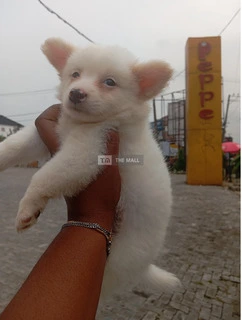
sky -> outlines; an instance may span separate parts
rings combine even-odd
[[[96,43],[111,45],[119,45],[125,47],[135,54],[142,61],[153,59],[161,59],[167,61],[174,70],[174,78],[165,92],[170,92],[185,89],[185,57],[185,44],[189,37],[217,36],[226,26],[230,20],[240,7],[240,0],[175,0],[171,1],[165,0],[91,0],[87,1],[79,0],[42,0],[45,4],[90,38]],[[0,113],[24,125],[30,124],[44,109],[58,101],[55,97],[55,89],[59,81],[56,72],[46,59],[40,49],[41,44],[49,37],[60,37],[76,45],[86,46],[90,43],[54,15],[50,13],[36,0],[1,0],[0,6]],[[240,12],[222,33],[222,65],[223,87],[223,104],[225,109],[229,93],[233,96],[229,108],[227,135],[231,135],[236,142],[240,142],[240,89],[240,76],[241,72],[240,61],[241,56],[240,49]]]

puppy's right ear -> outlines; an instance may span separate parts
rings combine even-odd
[[[132,69],[135,76],[138,82],[140,90],[139,97],[144,100],[148,100],[153,98],[160,93],[163,88],[166,87],[172,75],[172,70],[168,64],[162,61],[158,60],[156,61],[150,61],[146,63],[141,63],[134,65],[133,69]]]
[[[45,54],[49,61],[57,70],[60,74],[66,63],[67,61],[70,56],[75,49],[75,47],[68,43],[67,43],[61,39],[57,38],[50,38],[45,41],[41,48],[44,54]]]

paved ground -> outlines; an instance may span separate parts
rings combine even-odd
[[[240,319],[240,210],[239,195],[233,192],[220,187],[189,186],[184,183],[185,175],[172,176],[174,191],[174,213],[171,220],[167,236],[166,251],[164,255],[158,259],[157,264],[174,273],[180,278],[183,284],[183,288],[172,294],[160,293],[160,295],[153,295],[137,288],[120,296],[116,296],[103,311],[100,320],[208,320],[233,320]],[[56,234],[65,220],[64,206],[62,201],[50,203],[47,210],[35,227],[23,234],[17,234],[14,229],[14,219],[19,201],[35,169],[12,168],[0,174],[0,309],[1,311],[14,294],[34,265],[39,257]]]

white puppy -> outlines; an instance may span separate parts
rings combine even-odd
[[[17,230],[21,230],[36,223],[36,213],[44,210],[48,200],[62,195],[71,196],[83,189],[94,179],[103,167],[98,165],[98,155],[105,155],[107,130],[115,128],[119,131],[120,141],[120,157],[143,156],[143,165],[120,165],[122,187],[118,210],[122,212],[122,222],[118,233],[114,238],[110,255],[107,262],[101,296],[101,302],[116,290],[136,284],[139,280],[159,290],[172,289],[179,284],[179,280],[171,274],[151,264],[161,251],[169,218],[171,213],[172,199],[170,177],[161,153],[152,135],[148,122],[149,106],[147,101],[156,96],[167,84],[173,72],[165,62],[153,61],[146,63],[138,63],[136,58],[126,50],[118,47],[105,47],[93,45],[83,49],[77,48],[59,39],[52,38],[46,41],[42,48],[44,53],[60,75],[60,85],[58,91],[58,97],[63,105],[58,127],[58,133],[61,145],[60,151],[34,175],[26,192],[20,203],[16,221]],[[39,136],[35,127],[31,126],[24,129],[8,138],[0,144],[0,170],[19,163],[27,162],[48,156],[48,151]]]

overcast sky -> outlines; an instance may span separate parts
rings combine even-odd
[[[43,0],[44,3],[97,43],[106,44],[115,44],[126,47],[142,60],[147,60],[156,58],[165,60],[170,63],[175,71],[175,76],[185,68],[185,44],[188,37],[216,36],[220,33],[240,7],[240,0],[150,0],[67,0]],[[55,71],[40,50],[40,45],[49,37],[61,37],[77,45],[86,46],[88,42],[55,16],[51,14],[36,0],[1,0],[0,9],[0,113],[26,125],[33,121],[38,114],[51,104],[58,102],[55,97],[55,88],[58,83],[58,78]],[[240,12],[222,34],[222,70],[224,85],[224,102],[226,106],[228,94],[240,94]],[[229,119],[227,133],[233,136],[236,141],[240,142],[240,102],[238,98],[230,104]],[[184,72],[171,82],[166,92],[185,89],[185,79]],[[47,91],[35,92],[39,90]]]

